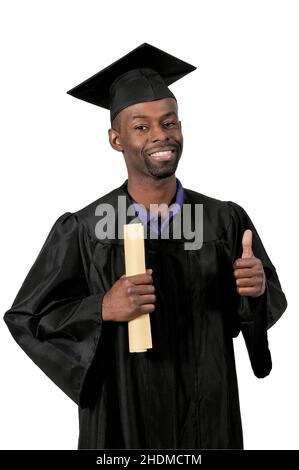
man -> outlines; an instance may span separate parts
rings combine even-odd
[[[80,431],[78,448],[243,448],[243,443],[233,345],[233,339],[241,331],[245,339],[253,371],[258,378],[268,375],[271,369],[271,356],[268,348],[267,331],[283,313],[287,305],[276,271],[267,254],[252,222],[242,207],[231,201],[220,201],[182,187],[175,174],[183,150],[183,138],[176,99],[167,86],[192,71],[194,67],[147,44],[143,44],[118,61],[71,90],[69,94],[109,109],[112,123],[108,139],[115,150],[123,153],[129,177],[122,185],[76,213],[67,213],[58,218],[5,319],[14,338],[35,363],[79,406]],[[146,273],[125,277],[123,236],[114,229],[137,219],[145,226]],[[128,347],[128,322],[145,313],[150,314],[153,347],[144,353],[130,353]],[[152,204],[164,204],[164,211],[149,212]],[[184,216],[189,214],[190,229],[185,231]],[[125,220],[121,209],[120,199],[125,201]],[[201,243],[193,244],[200,231],[202,235]],[[104,237],[103,219],[108,228]],[[110,214],[106,219],[102,217],[105,211]]]

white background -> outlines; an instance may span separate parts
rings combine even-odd
[[[116,1],[110,2],[81,0],[21,1],[2,1],[0,15],[1,69],[0,79],[1,145],[1,312],[8,310],[55,220],[66,211],[76,211],[122,183],[127,177],[122,155],[112,150],[108,144],[109,112],[69,96],[65,92],[145,41],[199,67],[195,71],[170,87],[178,99],[184,135],[184,150],[177,174],[184,187],[224,200],[232,200],[244,207],[251,217],[276,268],[289,305],[286,313],[268,333],[274,367],[269,377],[258,380],[252,373],[242,337],[235,339],[235,347],[245,445],[245,449],[298,449],[298,395],[298,224],[297,219],[298,179],[299,70],[298,63],[299,27],[298,2],[285,0],[215,1]],[[76,449],[78,436],[77,406],[41,372],[16,344],[3,321],[0,327],[1,393],[0,446],[4,449]]]

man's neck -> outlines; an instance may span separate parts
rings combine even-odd
[[[132,198],[138,203],[143,205],[146,209],[150,210],[150,204],[165,204],[169,205],[176,193],[177,187],[176,178],[174,174],[169,177],[155,180],[156,179],[150,178],[138,179],[128,176],[128,191]]]

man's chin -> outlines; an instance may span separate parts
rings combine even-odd
[[[178,162],[175,163],[177,164],[165,165],[161,166],[157,166],[147,165],[147,167],[148,173],[152,175],[153,177],[162,179],[171,176],[176,172],[178,164]]]
[[[168,169],[170,170],[164,169],[165,170],[157,169],[153,169],[155,170],[150,170],[149,173],[154,177],[158,179],[163,179],[171,176],[174,174],[175,174],[176,169]]]

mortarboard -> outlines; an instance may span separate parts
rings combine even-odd
[[[70,90],[67,93],[77,98],[110,110],[110,114],[111,122],[120,111],[128,106],[142,102],[152,101],[169,97],[175,98],[168,86],[197,68],[145,42],[118,60]]]

